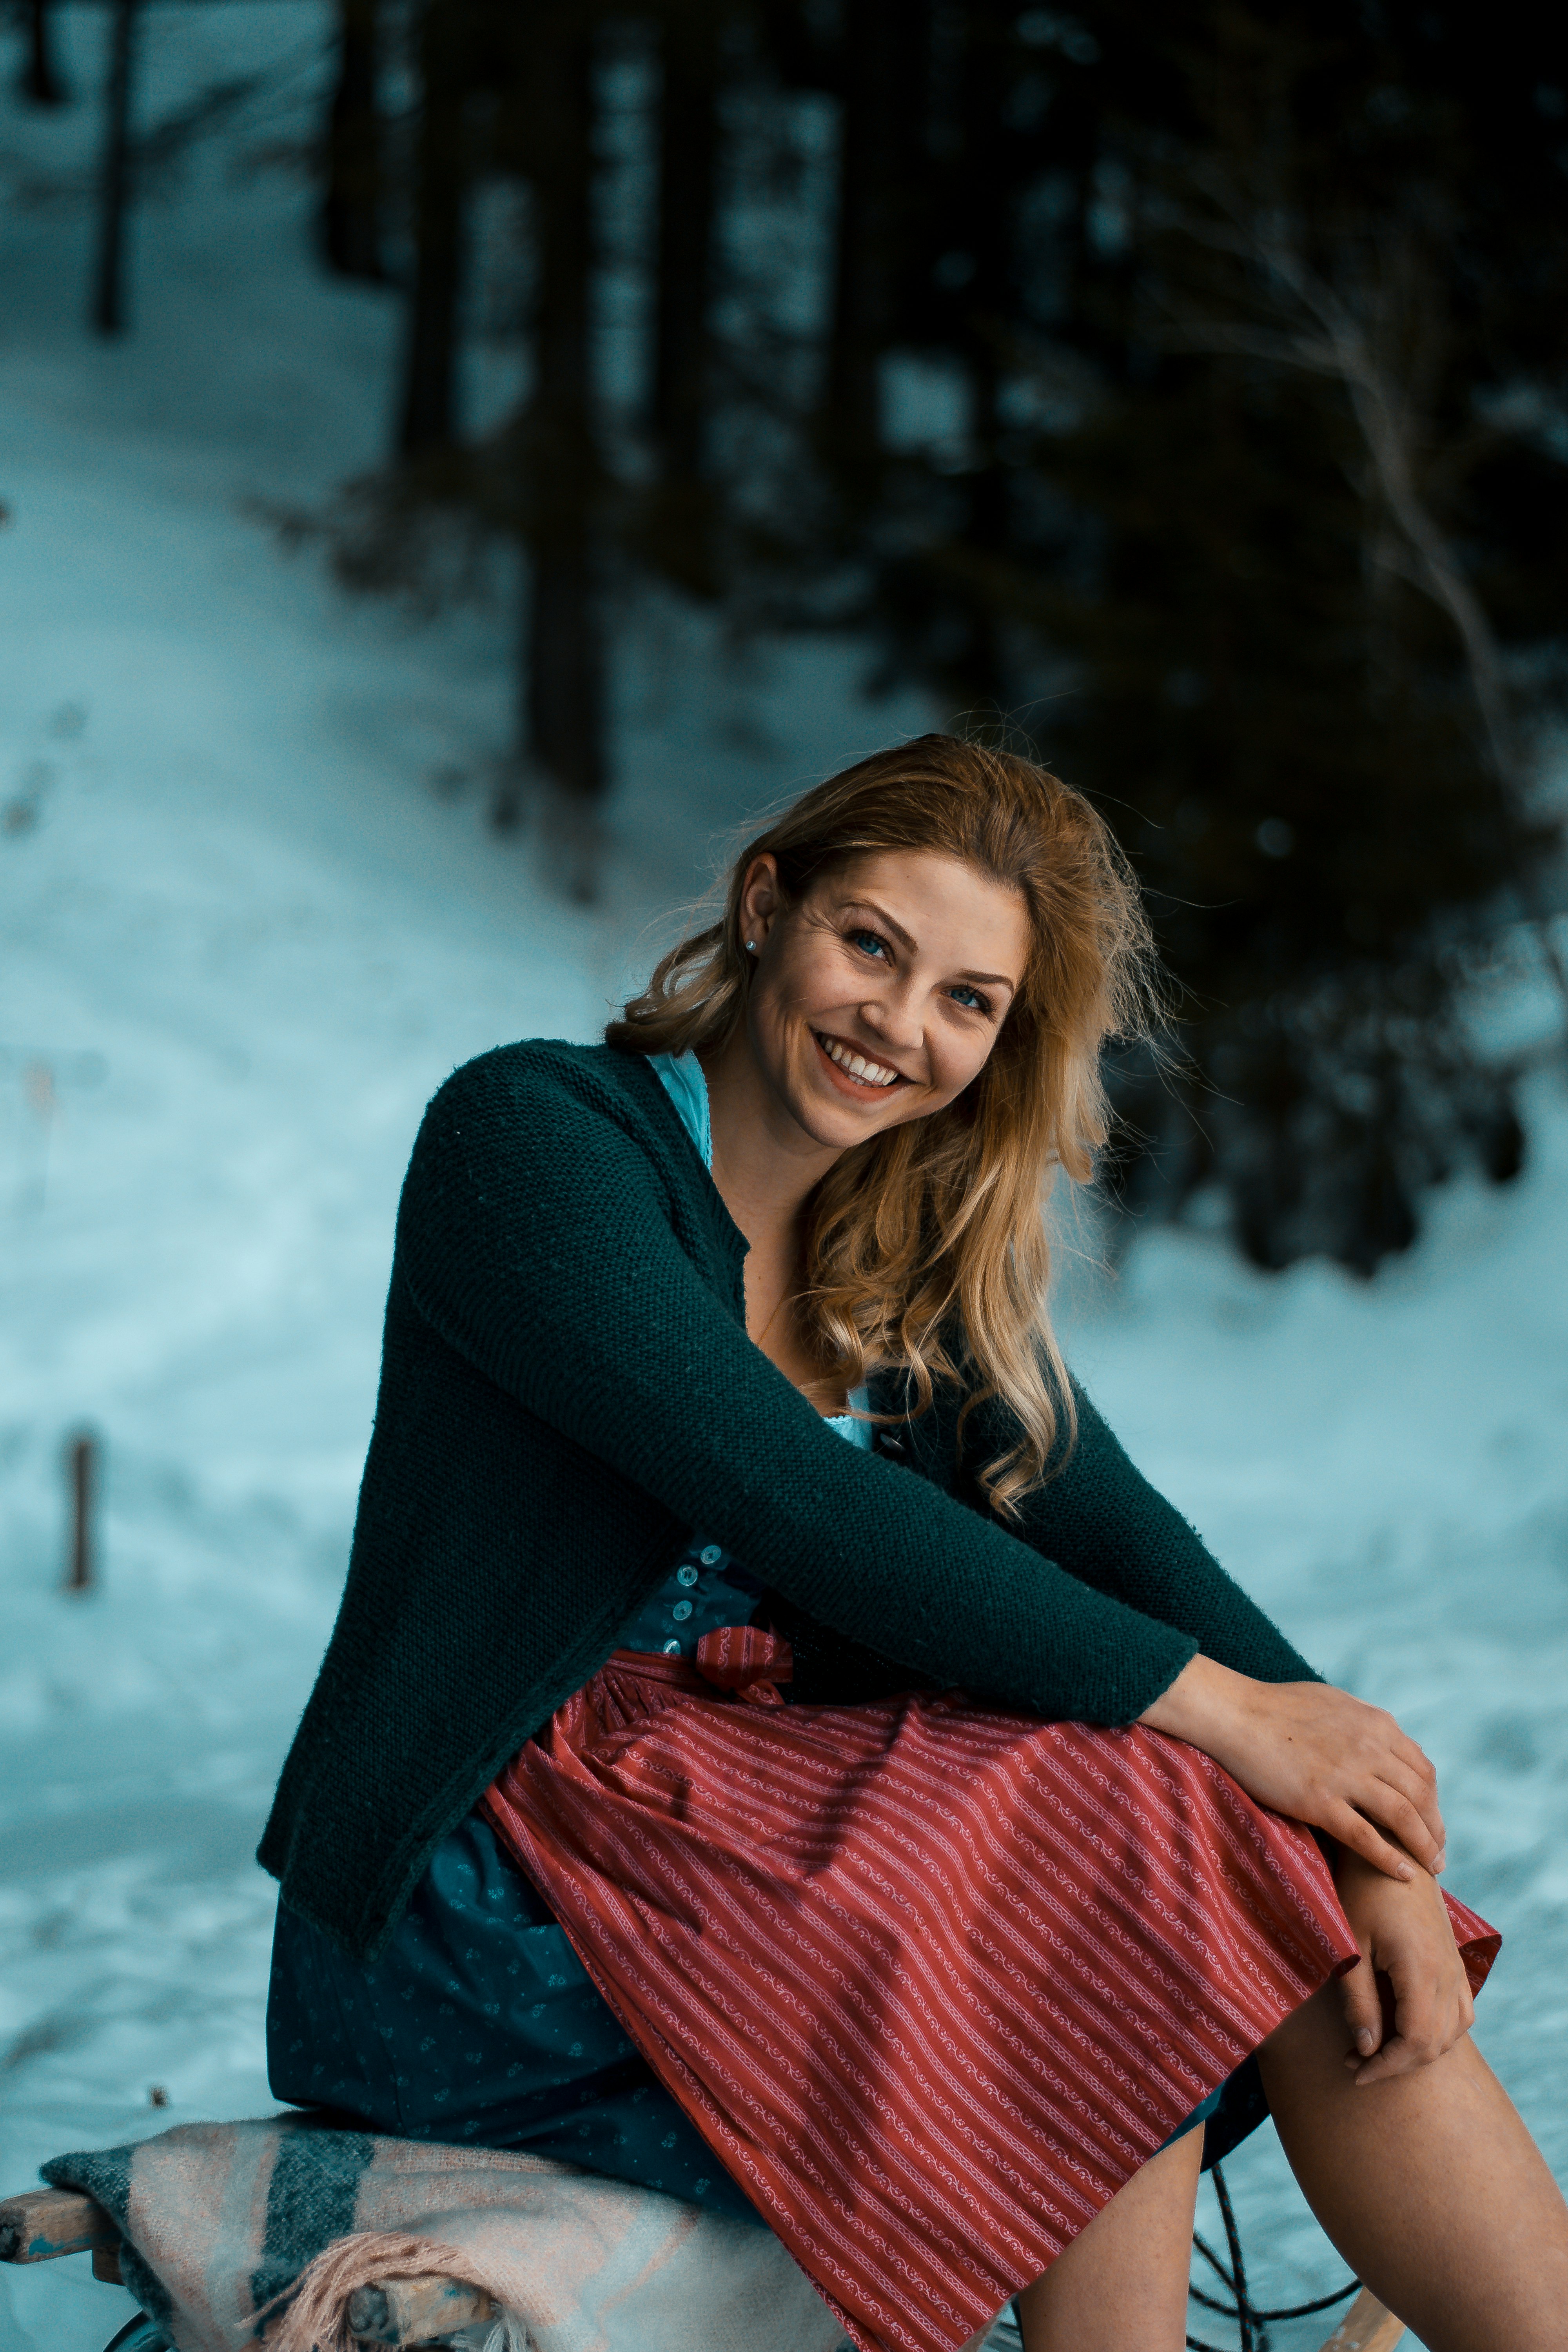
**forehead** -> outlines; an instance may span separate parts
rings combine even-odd
[[[863,898],[874,899],[917,938],[979,928],[1016,949],[1020,961],[1027,950],[1029,929],[1027,908],[1017,887],[947,852],[921,849],[892,849],[859,853],[837,868],[817,886],[822,894],[841,904]]]

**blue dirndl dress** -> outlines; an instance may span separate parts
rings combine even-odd
[[[647,2187],[722,2213],[767,2225],[622,2030],[549,1907],[477,1811],[441,1841],[380,1959],[359,1963],[280,1901],[275,1931],[267,2024],[269,2080],[274,2095],[351,2127],[399,2137],[527,2151]],[[620,1635],[618,1647],[692,1657],[703,1633],[753,1620],[764,1591],[719,1544],[695,1537],[668,1579]],[[1173,2137],[1206,2123],[1205,2165],[1219,2159],[1268,2112],[1255,2061],[1249,2061],[1189,2116]],[[654,1056],[653,1064],[706,1165],[711,1160],[706,1092],[695,1057]],[[871,1424],[851,1413],[834,1423],[849,1443],[870,1445]],[[864,1412],[864,1391],[849,1401]]]

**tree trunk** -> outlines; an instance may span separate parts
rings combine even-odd
[[[663,25],[663,78],[659,122],[660,142],[659,215],[652,419],[667,482],[692,483],[701,477],[709,354],[708,323],[715,204],[719,24],[712,0],[669,0]]]
[[[321,216],[321,246],[330,268],[343,277],[380,281],[384,275],[381,253],[379,211],[381,185],[380,128],[377,110],[378,0],[340,0],[338,74],[328,118],[327,175]]]
[[[114,337],[125,331],[127,322],[124,281],[126,218],[132,194],[131,119],[137,0],[116,0],[110,29],[110,52],[105,90],[99,182],[99,218],[92,323],[99,334]]]
[[[976,558],[972,576],[982,582],[1006,556],[1012,535],[1012,485],[1002,455],[999,405],[1004,360],[1011,322],[1016,316],[1015,261],[1018,192],[1016,160],[1006,142],[1007,45],[1011,13],[995,0],[973,0],[964,13],[960,107],[961,143],[950,185],[955,199],[950,212],[953,249],[970,257],[973,270],[956,299],[961,313],[956,340],[968,379],[970,463],[964,480],[968,507],[963,542]],[[1013,700],[1010,670],[995,602],[978,584],[967,593],[963,647],[946,664],[952,687],[961,698],[1001,717]]]
[[[464,102],[466,91],[466,27],[463,0],[425,0],[419,47],[422,87],[416,163],[414,285],[408,311],[399,450],[405,459],[449,446],[457,437],[456,372],[464,255]]]
[[[35,105],[56,107],[64,103],[68,94],[55,64],[50,0],[26,0],[24,20],[26,43],[26,63],[18,82],[22,95]]]
[[[539,233],[535,393],[525,425],[531,576],[522,666],[529,753],[560,795],[583,803],[601,796],[606,779],[604,717],[605,680],[597,522],[600,470],[592,409],[591,310],[593,267],[593,28],[578,8],[564,1],[542,12],[529,60]]]
[[[556,792],[568,800],[587,803],[603,797],[606,778],[604,719],[605,676],[599,592],[594,548],[585,536],[582,544],[542,547],[535,553],[527,623],[526,677],[531,757]]]
[[[907,10],[899,0],[847,0],[844,18],[841,84],[842,114],[833,312],[827,362],[826,408],[831,441],[851,466],[880,446],[879,362],[889,343],[894,315],[901,204],[901,148],[908,123],[902,110],[910,52],[920,55],[920,10]]]

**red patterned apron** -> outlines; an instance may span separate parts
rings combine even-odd
[[[498,1779],[484,1801],[497,1832],[542,1893],[637,2046],[866,2352],[956,2352],[1058,2253],[1203,2098],[1356,1951],[1322,1855],[1302,1829],[1255,1804],[1211,1759],[1155,1731],[1042,1722],[949,1693],[840,1706],[783,1706],[776,1685],[790,1675],[788,1644],[754,1629],[732,1627],[703,1637],[697,1661],[619,1651]],[[1447,1905],[1473,1987],[1483,1981],[1501,1938],[1451,1897]]]

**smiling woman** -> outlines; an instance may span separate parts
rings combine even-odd
[[[1009,1407],[1013,1444],[979,1472],[989,1500],[1003,1511],[1043,1475],[1061,1422],[1070,1434],[1075,1403],[1048,1322],[1049,1248],[1044,1210],[1056,1173],[1088,1182],[1109,1127],[1099,1058],[1108,1035],[1145,1036],[1158,1019],[1152,947],[1135,884],[1108,828],[1083,797],[1030,762],[944,737],[930,737],[867,760],[801,799],[735,861],[722,920],[673,950],[607,1037],[641,1052],[695,1053],[723,1110],[717,1181],[748,1238],[749,1328],[797,1385],[817,1396],[826,1365],[840,1397],[879,1362],[905,1367],[922,1408],[963,1358],[969,1411],[993,1393]],[[763,1337],[751,1302],[792,1299]],[[783,1216],[763,1203],[796,1192]]]
[[[878,756],[808,793],[736,861],[721,920],[669,954],[597,1048],[521,1043],[458,1071],[426,1112],[399,1210],[378,1408],[342,1608],[261,1849],[282,1881],[268,2032],[275,2093],[380,2132],[531,2151],[773,2228],[864,2352],[960,2352],[1016,2294],[1027,2352],[1180,2352],[1197,2173],[1271,2110],[1309,2200],[1353,2267],[1438,2352],[1556,2347],[1568,2295],[1568,2214],[1468,2029],[1498,1937],[1436,1885],[1445,1835],[1430,1763],[1389,1716],[1323,1684],[1132,1466],[1064,1365],[1047,1320],[1047,1194],[1057,1177],[1088,1181],[1107,1129],[1100,1049],[1147,1018],[1151,963],[1136,890],[1103,824],[1079,794],[1026,761],[934,736]]]

